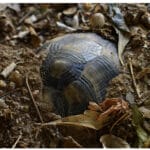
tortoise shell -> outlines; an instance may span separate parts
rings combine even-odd
[[[43,82],[43,92],[49,95],[49,99],[51,102],[52,107],[54,111],[62,116],[78,114],[84,111],[87,107],[89,101],[94,101],[98,103],[103,100],[106,92],[106,88],[110,80],[118,74],[119,63],[116,46],[115,44],[107,40],[106,40],[94,33],[74,33],[68,34],[51,40],[51,41],[47,42],[47,46],[48,54],[41,67],[41,75]]]

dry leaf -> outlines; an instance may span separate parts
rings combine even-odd
[[[90,128],[96,130],[98,130],[105,126],[106,124],[109,120],[110,119],[116,115],[119,117],[119,115],[121,115],[128,110],[128,103],[124,101],[121,99],[114,98],[112,99],[107,99],[101,103],[99,105],[99,109],[97,113],[97,111],[89,110],[87,110],[82,114],[65,117],[61,119],[45,124],[46,125],[64,125],[75,126],[80,128],[81,127]],[[95,108],[95,105],[98,109],[98,107],[93,101],[92,106],[93,104]],[[104,112],[99,112],[99,110],[101,110]]]
[[[95,111],[100,111],[101,112],[102,111],[97,103],[90,101],[88,107],[88,109]]]
[[[112,21],[116,27],[120,30],[127,32],[130,32],[128,27],[127,26],[125,22],[125,20],[122,13],[121,14],[120,8],[115,5],[117,4],[109,4],[109,16]]]
[[[130,38],[129,34],[125,34],[125,32],[123,35],[123,32],[118,30],[116,27],[115,29],[118,35],[118,56],[120,61],[123,66],[124,64],[122,57],[122,54],[126,46],[130,39]]]
[[[129,148],[130,147],[128,143],[126,141],[119,137],[109,134],[106,134],[100,137],[100,141],[102,144],[104,148]]]
[[[78,27],[79,29],[79,13],[75,14],[77,15],[74,15],[72,22],[73,22],[73,27],[77,29]]]
[[[129,107],[127,102],[122,99],[118,98],[108,98],[106,99],[101,103],[99,105],[103,111],[105,111],[111,109],[113,106],[115,109],[114,108],[115,112],[120,109],[122,112],[126,112],[124,111],[128,110]]]
[[[81,126],[84,127],[94,129],[96,130],[102,128],[104,123],[107,119],[107,118],[104,119],[103,117],[101,121],[100,118],[98,122],[97,119],[99,115],[99,113],[97,112],[92,111],[88,110],[89,111],[85,111],[85,113],[80,115],[76,115],[63,118],[59,120],[58,120],[48,123],[48,125],[66,125],[66,126],[68,125],[75,126],[80,128]]]
[[[139,147],[143,147],[144,143],[148,140],[146,139],[149,139],[150,137],[147,133],[141,126],[141,125],[143,121],[143,117],[141,113],[136,105],[133,105],[132,108],[132,123],[135,127],[137,133],[138,139],[138,145]]]
[[[130,38],[129,33],[130,33],[129,29],[126,24],[124,19],[123,15],[120,10],[119,7],[115,6],[115,4],[110,4],[109,7],[109,17],[113,23],[115,25],[113,25],[115,29],[117,34],[118,34],[118,54],[121,64],[124,65],[124,63],[122,59],[122,54],[126,45],[129,41]]]

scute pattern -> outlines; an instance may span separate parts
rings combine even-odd
[[[105,91],[109,81],[119,73],[119,62],[117,54],[117,50],[115,44],[107,40],[106,40],[94,33],[75,33],[71,34],[68,34],[61,37],[56,38],[50,41],[47,47],[49,52],[41,67],[41,76],[43,80],[43,90],[44,86],[53,88],[55,92],[54,92],[50,99],[54,104],[56,112],[63,116],[75,114],[79,114],[85,110],[87,106],[89,101],[93,101],[98,102],[102,101],[105,95]],[[55,62],[61,62],[59,64]],[[61,68],[58,67],[61,66]]]

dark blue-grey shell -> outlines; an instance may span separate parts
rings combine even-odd
[[[74,33],[72,34],[68,34],[61,37],[56,38],[50,41],[47,48],[49,52],[41,67],[41,75],[43,80],[43,84],[44,84],[43,88],[47,89],[49,86],[53,93],[49,89],[50,95],[50,101],[52,101],[55,112],[63,116],[81,113],[85,110],[87,106],[89,101],[99,102],[103,99],[105,95],[105,91],[109,81],[118,74],[119,62],[117,54],[117,50],[115,44],[109,41],[102,38],[96,34],[92,33]]]

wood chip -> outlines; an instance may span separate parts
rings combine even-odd
[[[140,90],[137,85],[134,74],[133,69],[132,62],[130,58],[129,60],[129,66],[132,78],[134,87],[139,98],[141,98]]]
[[[17,66],[16,63],[12,62],[11,64],[4,69],[1,73],[1,75],[5,78],[9,77],[8,76],[16,67]]]

